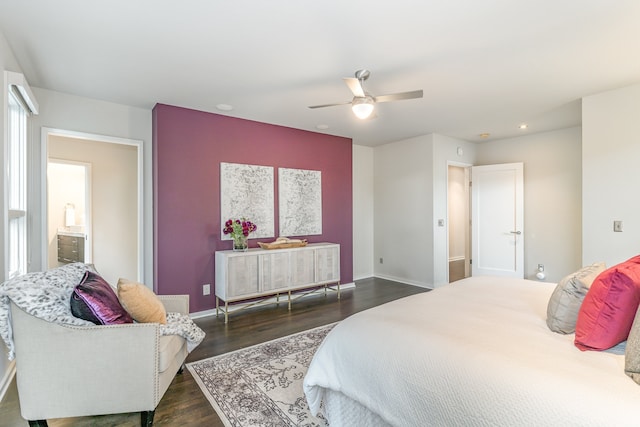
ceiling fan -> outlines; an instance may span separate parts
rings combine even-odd
[[[374,96],[364,90],[363,82],[370,77],[370,71],[365,69],[355,71],[355,78],[344,78],[345,82],[354,95],[353,99],[349,102],[337,103],[309,106],[308,108],[314,109],[348,104],[352,104],[352,110],[357,117],[361,119],[365,119],[370,117],[374,109],[376,103],[383,102],[387,102],[419,98],[423,98],[423,91],[421,90],[376,96]]]

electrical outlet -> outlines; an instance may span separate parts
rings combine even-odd
[[[615,232],[621,232],[623,231],[622,226],[622,221],[618,220],[616,220],[614,221],[613,230]]]
[[[383,264],[383,259],[381,256],[379,259],[379,263],[382,264]]]
[[[203,295],[210,295],[210,284],[204,284],[203,287]]]

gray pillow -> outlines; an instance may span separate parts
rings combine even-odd
[[[637,312],[630,332],[626,343],[625,356],[625,373],[637,383],[640,384],[640,315],[639,317],[640,307]]]
[[[603,262],[586,266],[562,279],[556,287],[550,298],[547,309],[547,316],[546,323],[551,331],[563,334],[567,334],[574,333],[578,315],[582,302],[592,283],[599,274],[607,268]]]

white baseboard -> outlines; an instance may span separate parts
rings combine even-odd
[[[451,257],[447,260],[450,262],[465,260],[466,259],[464,255],[463,256]]]
[[[4,376],[0,382],[0,402],[4,400],[5,395],[12,381],[15,376],[16,371],[16,367],[15,360],[14,360],[9,363],[9,366]]]
[[[216,316],[216,310],[214,309],[207,310],[198,312],[190,313],[190,318],[195,319],[202,318],[210,316]],[[228,309],[230,313],[239,310],[243,309],[250,305],[254,304],[252,301],[247,303],[240,303],[229,305]],[[340,291],[352,289],[356,287],[354,282],[344,284],[340,284]],[[261,304],[267,304],[271,303],[275,304],[277,300],[275,296],[262,301]],[[318,294],[324,292],[324,288],[319,288],[303,296]],[[284,304],[286,301],[286,297],[281,296],[284,294],[281,294],[279,302]],[[336,286],[330,286],[328,287],[334,289]],[[224,312],[220,312],[221,315],[224,316]],[[295,294],[291,294],[294,295],[297,297],[299,296]]]
[[[428,284],[428,283],[409,280],[405,278],[396,277],[388,275],[379,274],[375,274],[374,277],[407,284],[418,287],[430,289],[434,289],[433,284]]]

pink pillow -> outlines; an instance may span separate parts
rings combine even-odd
[[[79,285],[75,287],[70,299],[71,312],[76,317],[87,320],[99,325],[133,323],[133,320],[127,311],[121,305],[113,289],[101,276],[87,270]]]
[[[581,350],[604,350],[612,347],[626,340],[628,336],[640,302],[640,255],[603,271],[594,281],[583,302],[578,315],[574,344]]]

